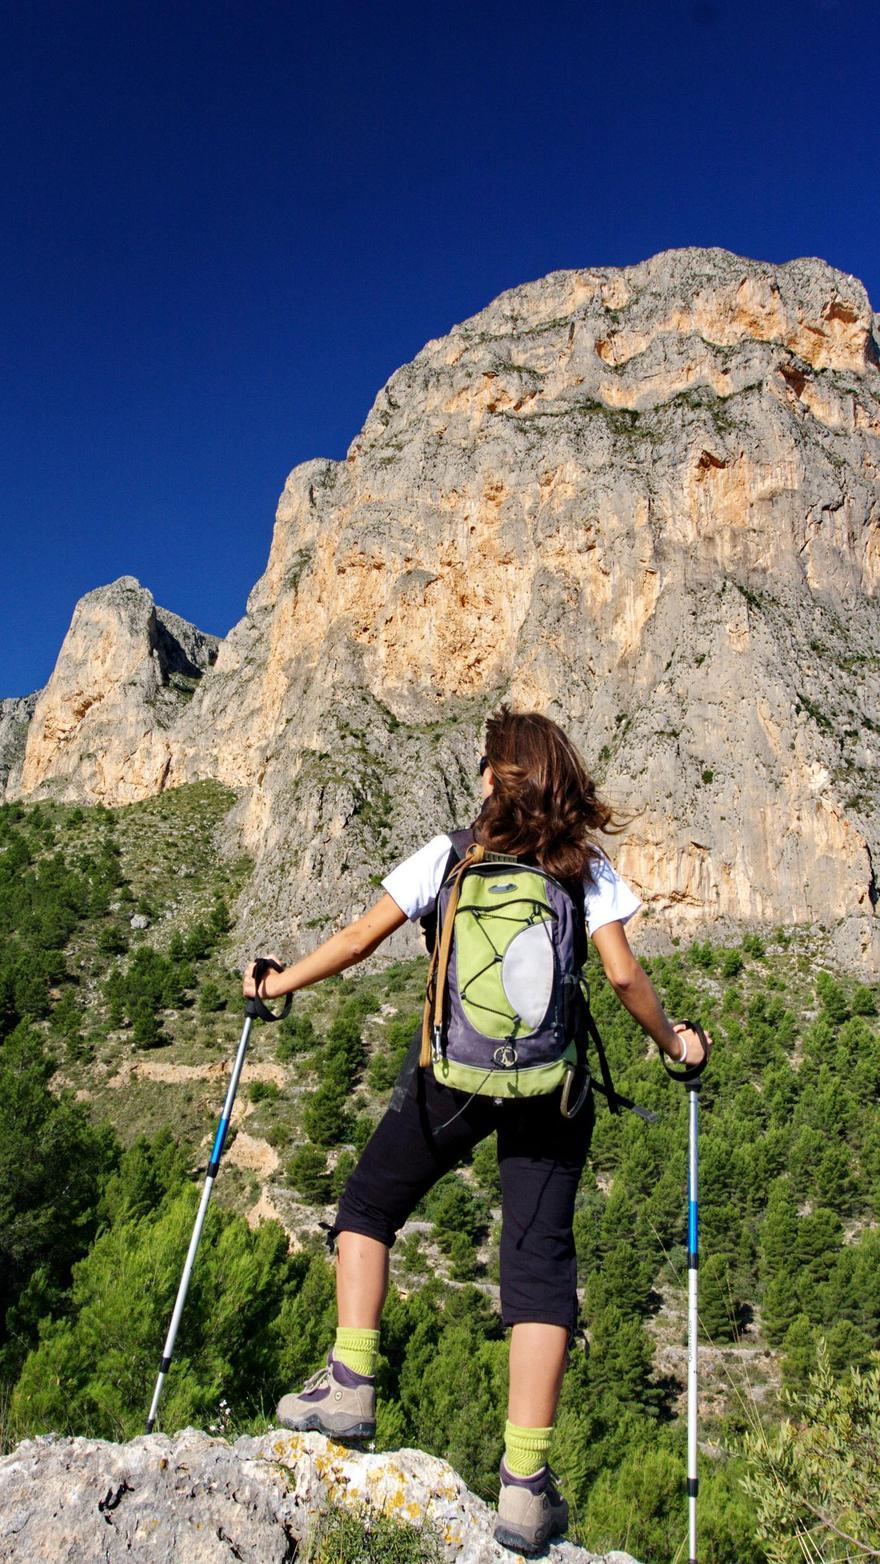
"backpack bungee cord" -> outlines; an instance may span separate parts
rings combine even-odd
[[[161,1359],[159,1372],[145,1429],[147,1435],[153,1431],[159,1402],[170,1365],[196,1256],[213,1187],[218,1171],[247,1050],[253,1019],[271,1022],[282,1020],[291,1010],[292,994],[287,995],[283,1009],[277,1013],[270,1011],[258,993],[245,1001],[245,1020],[228,1087],[208,1163],[205,1182]],[[255,960],[253,974],[257,991],[268,970],[282,972],[282,966],[272,958],[260,957]]]

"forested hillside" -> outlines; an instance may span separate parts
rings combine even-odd
[[[242,1014],[231,914],[250,867],[218,852],[218,829],[232,795],[203,782],[116,810],[43,803],[0,808],[0,1386],[4,1445],[47,1429],[125,1439],[141,1431]],[[671,1015],[702,1018],[718,1043],[701,1095],[702,1557],[710,1564],[790,1558],[767,1538],[792,1534],[792,1516],[764,1514],[765,1541],[756,1532],[760,1495],[742,1490],[752,1449],[782,1420],[784,1387],[803,1392],[820,1353],[826,1408],[880,1347],[880,1044],[876,990],[827,966],[821,929],[779,929],[723,949],[699,942],[645,961]],[[375,967],[298,996],[286,1023],[257,1029],[162,1408],[166,1429],[190,1422],[222,1432],[270,1427],[276,1397],[315,1368],[333,1338],[333,1277],[320,1227],[382,1108],[419,1015],[422,961]],[[582,1332],[566,1380],[553,1457],[577,1516],[573,1534],[593,1548],[623,1546],[647,1561],[675,1558],[683,1533],[686,1101],[591,962],[594,1007],[618,1087],[659,1115],[655,1125],[598,1106],[592,1165],[581,1186],[576,1226],[583,1293]],[[493,1497],[503,1421],[506,1345],[496,1309],[498,1193],[493,1144],[482,1145],[468,1168],[441,1181],[396,1245],[382,1339],[380,1444],[410,1443],[449,1458],[476,1492]],[[849,1558],[840,1540],[815,1558]]]

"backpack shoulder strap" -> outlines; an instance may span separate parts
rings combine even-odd
[[[448,833],[451,846],[441,877],[441,885],[445,884],[455,866],[465,855],[475,839],[474,827],[471,826]],[[436,901],[434,906],[419,920],[426,949],[429,955],[433,954],[436,942],[437,920]]]
[[[465,872],[471,865],[481,861],[484,851],[483,847],[473,842],[452,870],[449,877],[452,887],[446,908],[440,939],[435,944],[429,971],[423,1020],[420,1064],[426,1068],[430,1063],[433,1055],[438,1055],[442,1033],[443,1011],[447,971],[451,949],[455,915]]]
[[[449,833],[450,839],[459,857],[463,857],[467,849],[475,841],[475,829],[473,824],[459,830]]]
[[[589,952],[589,937],[586,916],[585,885],[581,884],[572,898],[575,914],[575,958],[579,972],[587,963]]]

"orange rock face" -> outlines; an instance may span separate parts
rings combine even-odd
[[[632,268],[561,272],[509,292],[423,351],[388,380],[343,462],[310,461],[291,473],[280,501],[268,568],[187,709],[163,733],[169,785],[212,774],[241,791],[235,822],[259,860],[247,907],[255,935],[294,945],[303,928],[351,914],[370,899],[376,875],[436,831],[472,816],[483,719],[500,697],[545,710],[569,726],[609,796],[634,813],[632,828],[608,850],[645,899],[642,923],[672,932],[711,920],[824,921],[844,958],[875,965],[880,638],[876,609],[880,552],[880,377],[874,317],[861,283],[814,259],[774,267],[715,250],[670,251]],[[83,723],[69,703],[41,728],[41,776]],[[163,766],[144,734],[125,775],[147,790]],[[22,781],[36,775],[29,745]]]

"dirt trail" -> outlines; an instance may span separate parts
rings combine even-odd
[[[200,1065],[175,1064],[169,1061],[146,1059],[138,1059],[125,1062],[114,1076],[102,1083],[111,1088],[117,1089],[126,1086],[132,1078],[150,1079],[167,1084],[174,1084],[197,1080],[228,1080],[231,1070],[231,1061],[223,1060]],[[249,1081],[271,1082],[283,1090],[288,1082],[282,1065],[270,1062],[247,1061],[246,1074]]]

